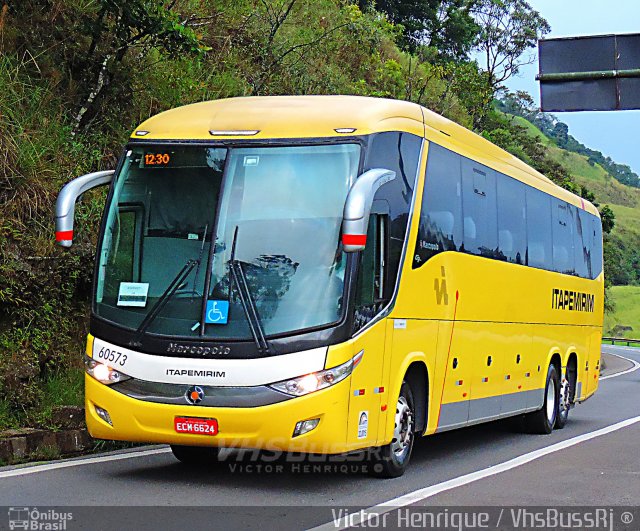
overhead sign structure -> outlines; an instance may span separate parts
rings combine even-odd
[[[541,111],[603,111],[640,109],[640,34],[623,34],[539,40],[539,73],[535,78],[540,81],[541,101]]]

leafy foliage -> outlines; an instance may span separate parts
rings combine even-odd
[[[521,66],[533,62],[535,56],[527,51],[537,45],[537,40],[549,32],[550,27],[546,20],[524,0],[481,0],[474,11],[476,22],[481,29],[477,39],[476,45],[484,60],[484,67],[488,74],[488,81],[495,90],[510,77],[517,74]]]
[[[604,156],[601,152],[586,147],[569,134],[567,125],[557,119],[554,115],[542,112],[538,110],[529,94],[520,91],[506,94],[498,104],[500,109],[510,114],[523,117],[541,130],[545,135],[554,140],[559,147],[571,152],[586,156],[592,165],[599,164],[618,181],[626,185],[640,188],[640,177],[627,165],[616,164],[610,157]]]
[[[360,0],[358,3],[362,11],[372,8],[386,14],[391,22],[402,27],[402,36],[399,42],[402,47],[412,52],[419,51],[423,54],[428,53],[431,58],[440,61],[464,61],[471,49],[480,28],[475,22],[471,13],[478,0]]]
[[[303,0],[0,0],[0,157],[0,426],[47,425],[53,394],[65,402],[78,402],[82,356],[97,230],[104,203],[104,192],[89,192],[77,208],[75,245],[69,252],[54,247],[52,215],[56,194],[65,181],[88,171],[112,168],[129,132],[149,116],[174,106],[223,97],[266,94],[359,94],[412,100],[480,133],[525,160],[563,186],[588,196],[589,192],[576,185],[563,165],[547,155],[544,142],[491,107],[504,64],[512,74],[537,35],[545,31],[546,23],[524,2],[513,0],[409,0],[403,1]],[[466,54],[481,35],[494,35],[493,20],[479,17],[490,8],[499,10],[502,32],[489,43],[506,61],[484,70]],[[503,28],[514,28],[511,40]]]

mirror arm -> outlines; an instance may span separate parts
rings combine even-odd
[[[371,208],[376,191],[383,185],[395,179],[396,175],[394,171],[382,168],[377,168],[366,171],[358,178],[349,191],[344,207],[342,227],[342,241],[345,252],[354,252],[364,250],[366,243],[368,226]]]
[[[55,231],[56,243],[64,247],[70,247],[73,242],[73,230],[74,224],[75,204],[79,196],[92,188],[110,183],[113,178],[114,170],[107,170],[87,174],[77,178],[66,184],[59,193],[56,203],[55,212]]]

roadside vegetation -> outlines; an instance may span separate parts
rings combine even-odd
[[[473,130],[512,152],[559,184],[600,204],[608,229],[614,226],[614,212],[640,231],[635,200],[624,203],[625,190],[607,183],[614,166],[603,166],[594,153],[584,169],[600,168],[602,179],[575,172],[574,154],[521,117],[510,116],[495,102],[506,95],[501,85],[529,60],[537,39],[549,31],[548,23],[523,0],[93,0],[0,0],[0,429],[23,426],[50,427],[52,405],[82,404],[82,367],[97,229],[104,203],[104,192],[89,192],[77,208],[76,236],[72,250],[57,249],[53,242],[53,207],[57,192],[63,184],[81,173],[113,168],[121,148],[133,128],[147,117],[169,108],[198,101],[243,95],[314,94],[353,94],[413,100]],[[607,269],[627,270],[629,258],[613,233],[607,247]],[[613,211],[604,204],[617,198]],[[480,52],[478,61],[470,59],[472,51]]]
[[[615,305],[615,311],[605,315],[605,319],[603,335],[610,337],[621,337],[633,339],[640,339],[640,304],[637,303],[640,299],[640,286],[612,286],[610,289],[610,295]]]

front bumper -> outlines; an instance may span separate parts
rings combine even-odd
[[[207,407],[153,403],[128,397],[98,382],[89,375],[85,375],[85,391],[86,420],[89,432],[94,438],[142,442],[200,446],[211,446],[329,454],[342,453],[360,448],[362,443],[347,441],[347,429],[350,377],[332,387],[283,402],[252,408]],[[173,420],[177,416],[216,418],[219,425],[219,433],[215,436],[176,433]],[[320,422],[314,430],[294,438],[293,433],[297,421],[320,418]],[[96,405],[108,412],[113,424],[109,425],[96,414]]]

